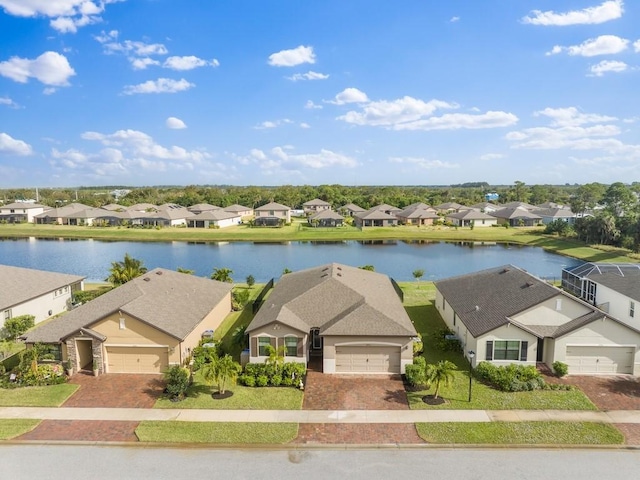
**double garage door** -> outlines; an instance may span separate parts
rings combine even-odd
[[[400,347],[372,346],[336,346],[336,373],[400,373],[401,369],[400,363]]]
[[[566,355],[566,362],[569,367],[569,373],[574,374],[633,374],[635,347],[597,346],[567,346]]]
[[[109,373],[161,373],[165,371],[168,366],[168,353],[166,347],[106,347]]]

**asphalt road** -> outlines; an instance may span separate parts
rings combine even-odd
[[[506,478],[513,480],[527,479],[598,480],[613,478],[617,480],[638,479],[640,462],[640,450],[610,449],[488,449],[436,448],[404,449],[389,448],[375,449],[313,449],[287,450],[188,448],[172,448],[66,445],[6,445],[0,445],[0,478],[15,480],[40,478],[49,480],[64,479],[122,480],[173,479],[242,479],[263,480],[292,478],[368,480],[377,479],[417,478],[459,480]]]

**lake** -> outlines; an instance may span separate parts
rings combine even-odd
[[[194,270],[197,276],[209,276],[215,268],[231,268],[235,282],[243,282],[248,275],[253,275],[257,282],[264,282],[273,277],[279,277],[285,267],[293,271],[333,262],[356,266],[373,265],[376,271],[387,274],[398,281],[414,280],[412,272],[417,269],[423,269],[425,273],[422,280],[435,280],[511,263],[542,278],[559,279],[563,268],[584,263],[578,260],[547,252],[540,248],[507,244],[467,242],[394,241],[294,242],[272,243],[234,242],[201,243],[185,242],[139,242],[27,238],[0,240],[0,263],[10,265],[86,276],[88,282],[103,281],[107,276],[112,261],[121,261],[126,253],[143,261],[148,270],[158,267],[174,270],[179,267]]]

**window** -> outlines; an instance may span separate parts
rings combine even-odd
[[[285,355],[288,356],[297,356],[297,352],[298,338],[296,337],[285,337]]]
[[[555,310],[557,311],[561,311],[562,309],[562,299],[556,299]]]
[[[258,356],[268,356],[267,350],[267,346],[271,346],[271,341],[270,337],[258,337]]]
[[[61,344],[41,344],[42,351],[41,352],[41,359],[46,359],[50,360],[61,361],[62,359]]]
[[[11,319],[12,317],[12,313],[11,309],[9,309],[4,311],[4,319],[5,321]]]
[[[630,300],[629,313],[630,318],[634,318],[635,312],[635,302]]]
[[[486,360],[499,360],[526,361],[527,357],[528,341],[512,340],[496,340],[495,342],[487,341],[487,345]]]
[[[124,317],[120,317],[119,320],[119,329],[121,330],[125,330],[126,328],[125,319]]]
[[[275,216],[275,212],[272,210],[270,211],[269,212],[269,216]]]

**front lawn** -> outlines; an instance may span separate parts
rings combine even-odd
[[[0,389],[0,407],[24,406],[27,407],[56,407],[61,405],[77,390],[78,385],[65,383],[56,385],[27,387],[7,389]]]
[[[154,408],[181,409],[226,409],[249,410],[300,410],[302,406],[303,392],[295,388],[289,387],[249,387],[237,385],[226,388],[233,392],[233,396],[225,399],[214,400],[211,395],[215,388],[205,384],[200,375],[197,371],[194,377],[194,382],[189,388],[186,399],[179,402],[173,402],[166,398],[162,398],[156,401]]]
[[[0,419],[0,440],[6,440],[11,439],[33,430],[40,422],[40,420],[30,419]]]
[[[191,422],[169,421],[142,421],[135,432],[141,442],[184,443],[240,444],[282,444],[290,442],[296,438],[298,431],[298,423],[243,423],[221,422]]]
[[[429,443],[446,444],[480,444],[529,445],[537,444],[556,445],[616,445],[624,443],[624,436],[611,425],[598,423],[582,422],[492,422],[488,423],[419,423],[415,426],[420,437]]]
[[[431,364],[447,359],[457,365],[458,369],[455,373],[455,379],[451,387],[441,387],[440,395],[447,400],[443,405],[429,406],[421,400],[425,395],[433,393],[433,387],[431,390],[407,393],[411,409],[479,409],[492,410],[517,409],[598,410],[595,406],[580,390],[564,391],[539,390],[528,392],[502,392],[474,380],[472,388],[472,401],[468,403],[469,387],[469,364],[461,353],[441,351],[435,348],[431,333],[446,327],[433,303],[435,299],[435,285],[430,282],[401,282],[400,285],[404,293],[404,305],[418,332],[422,334],[425,347],[424,358]]]

